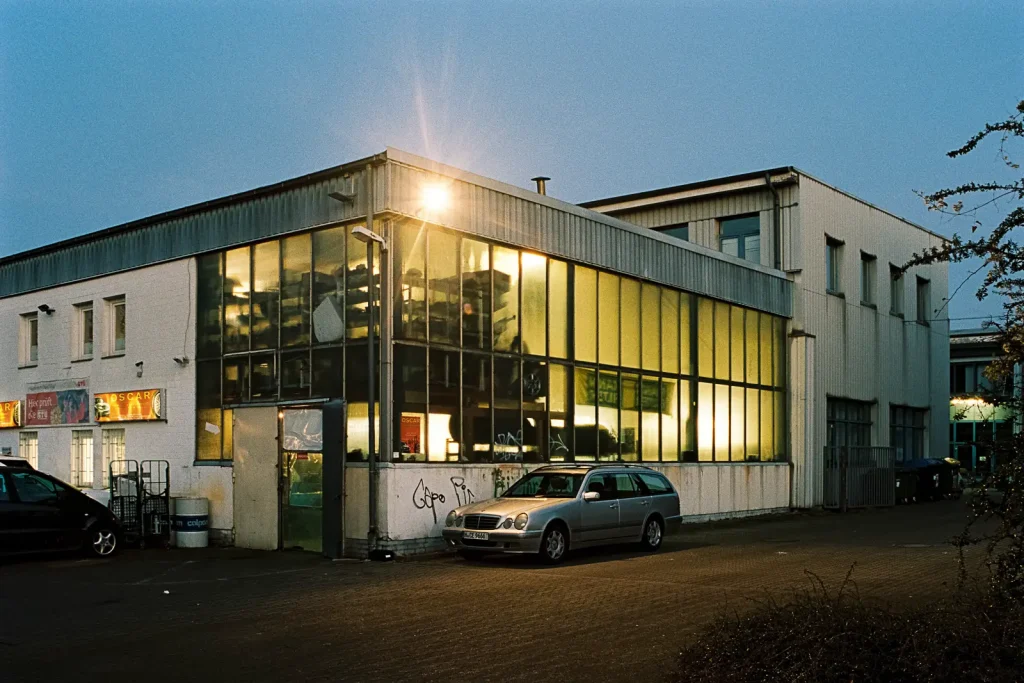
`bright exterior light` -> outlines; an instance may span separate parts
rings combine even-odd
[[[450,203],[450,194],[448,188],[439,184],[428,184],[423,187],[422,192],[422,199],[423,207],[427,212],[436,213],[446,210]]]

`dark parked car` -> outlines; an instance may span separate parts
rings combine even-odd
[[[37,471],[23,464],[9,465],[3,462],[0,466],[0,556],[14,554],[84,550],[97,557],[107,557],[119,550],[122,538],[121,526],[114,514],[102,504],[50,475]]]

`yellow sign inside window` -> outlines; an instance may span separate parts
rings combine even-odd
[[[96,422],[151,421],[163,419],[162,408],[163,391],[159,389],[147,389],[130,391],[94,394],[94,412]]]

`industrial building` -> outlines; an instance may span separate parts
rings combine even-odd
[[[693,521],[821,506],[825,445],[894,446],[905,460],[948,452],[948,341],[945,264],[898,270],[911,256],[943,239],[789,166],[574,205],[532,192],[390,148],[381,154],[284,182],[122,225],[0,259],[0,449],[38,461],[38,466],[101,497],[107,462],[123,458],[169,460],[173,494],[209,498],[211,534],[223,542],[256,548],[299,547],[331,555],[364,553],[368,544],[407,554],[439,547],[445,514],[459,504],[499,494],[526,470],[547,462],[636,461],[662,470],[680,492],[683,515]]]

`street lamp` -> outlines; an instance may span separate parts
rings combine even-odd
[[[373,272],[374,259],[373,252],[374,243],[378,244],[383,255],[387,250],[387,244],[384,238],[366,227],[359,226],[352,229],[351,234],[358,240],[366,244],[367,252],[368,318],[368,409],[368,417],[369,431],[368,435],[369,507],[370,514],[368,536],[368,552],[372,553],[376,548],[377,522],[376,452],[375,417],[375,371],[374,283]]]

